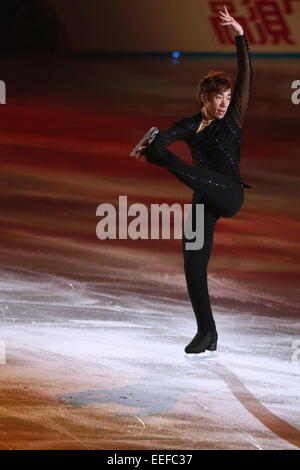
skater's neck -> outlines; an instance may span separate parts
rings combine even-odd
[[[202,120],[207,123],[209,123],[213,121],[214,119],[215,121],[215,119],[208,110],[204,107],[203,107],[201,111],[202,116]]]

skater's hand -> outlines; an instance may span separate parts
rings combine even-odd
[[[141,151],[147,147],[143,145],[144,146],[141,146],[138,150],[138,152],[135,157],[138,161],[145,162],[146,162],[146,160],[145,156],[141,154]]]
[[[225,5],[224,6],[224,11],[219,10],[220,15],[219,16],[220,21],[222,21],[221,25],[228,26],[229,26],[230,30],[236,35],[243,35],[244,33],[242,26],[231,16],[229,14]]]

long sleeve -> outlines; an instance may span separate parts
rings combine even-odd
[[[160,130],[151,143],[146,146],[146,148],[141,153],[147,156],[147,161],[151,163],[156,164],[160,166],[165,166],[166,160],[170,153],[166,148],[169,145],[174,142],[179,140],[186,141],[187,137],[187,117],[173,123],[171,127],[164,131]]]
[[[171,127],[164,131],[160,131],[160,135],[163,140],[163,143],[165,147],[176,141],[183,140],[181,141],[186,141],[187,137],[187,118],[183,118],[173,123]]]
[[[244,33],[243,35],[235,36],[237,59],[237,75],[232,98],[228,111],[229,112],[231,107],[236,122],[241,129],[245,113],[248,107],[252,91],[252,83],[253,77],[251,57],[249,51],[248,42]]]

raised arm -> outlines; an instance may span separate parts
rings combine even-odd
[[[252,80],[253,76],[252,69],[251,56],[250,58],[248,43],[245,35],[246,34],[235,36],[237,56],[237,65],[238,67],[236,80],[230,106],[232,109],[236,122],[240,128],[242,127],[244,116],[250,101],[252,90]]]
[[[229,14],[225,5],[224,7],[224,12],[220,10],[220,18],[223,26],[228,26],[235,35],[235,40],[237,59],[237,75],[230,105],[228,111],[232,110],[235,120],[239,127],[242,127],[244,116],[249,104],[252,90],[252,78],[253,78],[251,57],[249,52],[249,48],[247,38],[244,33],[242,26],[231,16]]]

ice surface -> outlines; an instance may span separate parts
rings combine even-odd
[[[267,316],[256,316],[248,312],[214,311],[219,334],[218,352],[186,356],[184,348],[194,333],[195,323],[189,302],[171,297],[156,295],[156,291],[148,291],[147,296],[138,292],[141,286],[123,278],[122,293],[107,281],[80,282],[70,278],[34,272],[9,271],[1,272],[1,304],[2,320],[1,337],[7,344],[7,364],[3,366],[4,378],[16,361],[22,361],[20,372],[20,384],[34,376],[31,388],[35,390],[38,370],[34,365],[37,360],[44,362],[43,390],[51,389],[50,395],[71,414],[77,410],[98,410],[105,416],[119,420],[123,427],[128,419],[136,419],[144,430],[139,442],[144,446],[149,422],[166,417],[169,423],[165,432],[180,418],[187,430],[180,443],[192,448],[214,448],[212,442],[219,442],[219,448],[296,448],[299,437],[299,363],[292,361],[292,344],[300,335],[299,324],[292,318],[281,318],[277,321]],[[195,434],[197,425],[207,433],[205,439],[199,444]],[[152,424],[152,439],[164,447],[158,427],[156,435]],[[58,371],[46,373],[49,362],[57,362]],[[176,441],[173,430],[170,434],[170,446]],[[66,383],[67,392],[57,391]],[[86,425],[85,418],[81,416],[82,426]],[[76,383],[71,384],[75,373]]]

